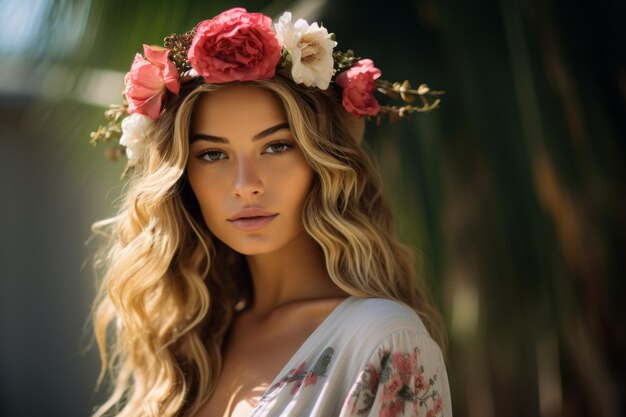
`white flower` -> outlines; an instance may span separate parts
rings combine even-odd
[[[121,124],[122,134],[119,143],[126,147],[126,154],[128,158],[132,163],[141,158],[144,152],[147,133],[153,122],[150,118],[139,113],[135,113],[123,119]]]
[[[332,52],[337,43],[330,39],[327,29],[318,26],[317,21],[310,25],[303,19],[298,19],[295,23],[291,23],[291,12],[284,12],[275,25],[277,37],[281,44],[288,52],[292,60],[292,78],[297,83],[303,83],[307,86],[315,86],[323,90],[327,89],[332,78],[334,62]]]

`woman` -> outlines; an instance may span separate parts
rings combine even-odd
[[[96,224],[94,230],[111,227],[109,249],[100,261],[105,273],[94,309],[95,329],[103,364],[100,382],[108,368],[114,388],[108,401],[95,412],[96,417],[115,409],[115,416],[451,416],[447,375],[438,343],[444,343],[437,315],[415,278],[413,252],[395,238],[390,210],[383,199],[379,177],[360,143],[364,130],[364,117],[382,113],[371,88],[380,74],[371,61],[332,51],[336,43],[325,29],[284,14],[272,32],[269,18],[237,7],[199,24],[192,33],[166,38],[167,49],[144,46],[145,57],[138,55],[126,78],[127,116],[122,123],[122,143],[134,172],[117,217]],[[115,338],[106,338],[111,325],[115,327]]]

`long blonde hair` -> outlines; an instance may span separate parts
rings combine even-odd
[[[245,258],[212,236],[202,219],[198,204],[185,176],[190,120],[199,97],[225,86],[194,81],[184,84],[178,96],[170,96],[164,112],[149,133],[150,144],[130,180],[117,216],[93,224],[94,233],[107,236],[108,242],[97,256],[95,264],[103,276],[92,311],[95,334],[102,362],[98,387],[108,373],[111,379],[111,392],[107,401],[96,409],[94,417],[112,413],[120,417],[193,415],[214,391],[222,362],[222,343],[233,318],[236,304],[251,301],[251,281]],[[393,299],[412,307],[420,316],[433,338],[444,349],[444,333],[439,315],[430,302],[415,271],[415,251],[397,239],[391,214],[381,190],[381,181],[372,161],[360,144],[364,120],[355,118],[344,110],[333,88],[324,91],[295,84],[288,76],[278,73],[273,79],[246,82],[273,92],[284,105],[291,129],[314,173],[313,185],[304,205],[302,224],[323,250],[329,275],[337,286],[351,295]]]

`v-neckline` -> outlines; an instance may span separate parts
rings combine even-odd
[[[306,339],[289,359],[271,382],[253,409],[249,417],[254,417],[259,410],[259,407],[266,402],[266,401],[271,389],[278,383],[284,374],[293,368],[295,368],[296,359],[301,356],[302,352],[312,344],[319,334],[323,332],[325,329],[344,308],[348,303],[350,301],[356,298],[355,296],[349,296],[337,304],[332,310]]]

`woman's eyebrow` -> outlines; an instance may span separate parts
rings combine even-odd
[[[256,141],[264,138],[280,130],[285,129],[289,129],[289,123],[283,122],[262,131],[256,134],[252,139],[252,141]],[[226,144],[230,142],[227,138],[216,136],[198,133],[191,136],[189,142],[191,144],[198,140],[202,140]]]

